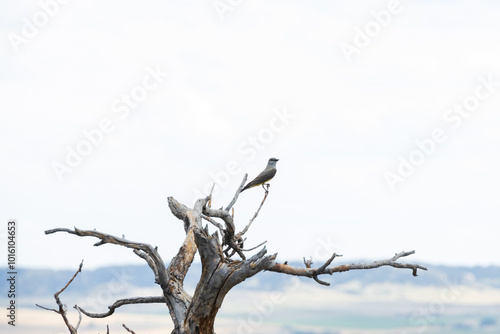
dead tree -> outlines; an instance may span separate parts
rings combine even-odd
[[[245,250],[243,236],[257,216],[268,195],[269,184],[265,190],[265,196],[254,216],[241,232],[236,233],[232,209],[247,178],[246,174],[231,203],[225,208],[215,209],[211,208],[211,196],[197,200],[193,208],[180,203],[172,197],[168,197],[168,204],[172,214],[183,222],[186,235],[184,242],[167,267],[155,247],[145,243],[136,242],[93,230],[89,230],[58,228],[45,231],[46,234],[65,232],[79,236],[89,236],[101,239],[94,246],[106,244],[114,244],[132,249],[135,254],[145,260],[155,275],[155,283],[161,287],[162,296],[154,296],[122,299],[109,306],[106,313],[90,313],[77,306],[75,308],[89,317],[100,318],[110,316],[118,307],[129,304],[156,303],[166,303],[174,325],[173,334],[191,334],[196,333],[213,334],[215,319],[226,295],[234,286],[263,271],[270,271],[290,275],[308,277],[323,285],[330,285],[317,277],[322,275],[359,269],[370,269],[385,266],[411,269],[414,276],[417,276],[417,269],[428,270],[424,267],[416,264],[408,264],[397,262],[400,258],[413,254],[414,251],[397,253],[389,259],[367,263],[347,264],[336,266],[329,266],[338,254],[332,254],[331,258],[318,268],[311,268],[311,261],[305,261],[305,267],[298,267],[276,262],[277,253],[269,255],[265,246],[256,254],[247,259],[244,254]],[[197,252],[200,256],[202,265],[202,274],[193,295],[189,295],[184,289],[183,282]],[[209,233],[208,225],[202,226],[203,219],[216,226],[218,230],[213,233]],[[239,258],[232,259],[237,253]]]

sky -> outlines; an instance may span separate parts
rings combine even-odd
[[[403,262],[456,265],[499,265],[499,210],[500,78],[499,5],[496,1],[255,1],[205,1],[201,3],[150,0],[144,2],[55,0],[3,2],[0,14],[0,196],[1,258],[6,260],[7,222],[16,220],[17,267],[75,269],[83,258],[88,268],[144,262],[128,249],[112,245],[93,247],[97,239],[64,234],[44,235],[44,231],[55,227],[93,229],[157,246],[165,262],[174,257],[184,238],[182,223],[171,214],[166,201],[169,195],[192,208],[196,199],[205,196],[215,182],[213,207],[227,206],[246,172],[250,180],[262,170],[270,157],[279,158],[277,176],[272,180],[268,199],[247,235],[246,248],[265,242],[269,253],[278,253],[278,261],[311,259],[318,266],[334,252],[343,255],[342,261],[386,259],[401,251],[417,251]],[[248,223],[264,196],[263,188],[255,188],[242,193],[235,207],[235,223],[239,231]]]

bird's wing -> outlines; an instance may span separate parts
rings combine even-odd
[[[246,185],[242,190],[244,190],[261,184],[267,181],[268,181],[274,177],[277,171],[277,169],[273,168],[269,170],[267,170],[267,169],[262,172],[253,180]]]

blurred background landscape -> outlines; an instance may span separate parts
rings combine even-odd
[[[325,334],[370,333],[440,333],[447,334],[470,333],[500,333],[500,266],[480,267],[430,266],[427,272],[419,271],[419,277],[413,277],[410,270],[388,268],[340,273],[324,278],[331,286],[321,286],[309,279],[291,277],[268,272],[255,276],[235,287],[227,296],[216,320],[216,333],[258,333],[295,334],[318,333]],[[62,301],[67,304],[74,325],[77,320],[77,312],[71,308],[75,303],[90,312],[106,312],[108,306],[118,299],[137,296],[160,296],[160,288],[152,283],[154,278],[148,266],[117,266],[86,271],[84,264],[83,270],[65,292],[60,295]],[[55,313],[37,308],[34,304],[55,308],[54,293],[63,287],[75,271],[69,270],[19,270],[19,299],[18,324],[14,333],[67,333],[61,317]],[[169,333],[172,325],[166,305],[156,304],[152,305],[134,305],[118,308],[112,316],[104,319],[91,319],[84,316],[79,333],[106,333],[106,325],[110,324],[110,333],[127,333],[121,324],[125,324],[137,333]],[[201,272],[200,264],[194,263],[186,280],[187,291],[192,293]],[[3,281],[0,288],[3,292],[7,287]]]

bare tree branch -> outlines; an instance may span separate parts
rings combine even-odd
[[[260,205],[254,215],[250,220],[249,222],[242,231],[237,234],[240,236],[240,237],[246,233],[253,222],[258,215],[264,203],[265,202],[269,192],[269,189],[270,185],[268,184],[266,184],[267,190],[265,187],[265,194],[263,200],[262,200]]]
[[[324,272],[325,270],[331,263],[335,258],[335,257],[342,256],[335,253],[330,257],[330,259],[325,262],[322,266],[317,269],[317,273],[313,275],[313,279],[318,283],[322,285],[329,286],[330,286],[330,284],[326,282],[321,280],[317,277],[318,275],[319,274]]]
[[[215,183],[213,183],[209,196],[210,199],[209,200],[207,204],[208,207],[211,207],[212,201],[212,197],[213,191],[215,187]]]
[[[207,207],[203,207],[203,214],[208,217],[212,217],[219,218],[223,220],[225,224],[227,232],[228,232],[233,235],[234,235],[235,231],[235,228],[232,215],[228,211],[221,209],[212,209]]]
[[[249,249],[242,249],[242,251],[251,251],[258,248],[263,245],[267,243],[267,240],[261,243],[256,246],[253,247]]]
[[[155,283],[158,284],[160,283],[158,274],[158,270],[154,262],[150,256],[147,253],[140,250],[134,249],[133,252],[138,256],[145,260],[150,268],[151,268],[155,276]]]
[[[131,330],[124,324],[121,325],[129,332],[133,334],[135,334],[135,332]]]
[[[77,305],[73,306],[87,316],[93,318],[104,318],[109,316],[113,314],[116,309],[122,306],[126,305],[137,304],[160,303],[166,303],[165,296],[150,296],[148,297],[139,297],[120,299],[116,301],[110,306],[108,306],[108,312],[100,313],[96,313],[88,312]]]
[[[203,213],[202,217],[217,227],[218,227],[222,235],[222,246],[226,245],[229,247],[223,251],[228,259],[237,252],[243,261],[246,259],[242,251],[250,251],[266,243],[266,240],[258,246],[247,250],[243,250],[243,243],[244,239],[242,237],[248,230],[252,223],[258,215],[268,195],[269,184],[266,184],[264,188],[265,192],[264,198],[256,212],[242,232],[235,234],[236,229],[234,223],[234,207],[231,215],[229,211],[235,203],[247,179],[247,174],[246,174],[236,192],[234,197],[230,204],[223,211],[222,209],[216,210],[210,208],[210,206],[205,206],[203,209]],[[221,225],[210,217],[221,218],[224,222],[227,229],[223,229]],[[229,250],[233,250],[230,254]]]
[[[334,254],[320,267],[318,269],[319,272],[323,272],[331,263],[336,257],[341,257],[343,256],[335,253]]]
[[[243,188],[246,182],[248,175],[249,174],[245,174],[243,179],[234,196],[232,200],[229,204],[225,209],[225,211],[229,211],[236,202],[238,198],[242,188]]]
[[[76,324],[75,328],[77,331],[81,323],[82,319],[82,313],[77,309],[76,309],[78,313],[79,319],[77,325]]]
[[[53,311],[61,315],[63,319],[71,334],[76,334],[78,329],[81,322],[81,315],[79,311],[79,320],[76,326],[74,327],[70,324],[66,314],[67,308],[60,300],[59,296],[72,282],[81,271],[82,269],[83,264],[83,260],[82,260],[77,271],[76,272],[62,289],[54,294],[54,297],[59,308],[58,310],[52,309],[45,307],[41,306],[37,304],[35,305],[43,309]]]
[[[417,276],[417,269],[426,270],[428,268],[415,264],[409,264],[396,262],[399,258],[408,256],[414,254],[416,251],[403,252],[405,251],[396,254],[392,258],[385,260],[375,261],[371,263],[367,263],[347,264],[334,267],[327,267],[338,254],[333,254],[331,258],[327,261],[326,266],[324,265],[319,268],[312,268],[308,267],[304,268],[294,267],[287,264],[274,263],[273,265],[266,269],[267,270],[291,275],[309,277],[317,280],[317,276],[325,274],[329,274],[330,275],[336,272],[343,272],[351,270],[370,269],[377,268],[383,266],[391,266],[397,268],[401,268],[412,269],[413,276]],[[317,282],[324,285],[329,285],[327,282],[320,281],[324,283]]]
[[[184,222],[184,229],[186,234],[189,228],[190,222],[186,215],[186,212],[191,209],[184,205],[179,202],[172,197],[167,197],[169,207],[173,215]]]
[[[175,289],[179,291],[179,295],[183,295],[189,303],[192,298],[183,290],[183,281],[191,265],[197,251],[197,246],[194,240],[194,228],[201,228],[201,215],[202,207],[208,203],[209,197],[202,199],[196,201],[195,208],[191,209],[181,204],[172,197],[168,198],[169,207],[176,217],[184,221],[186,233],[186,237],[178,252],[171,262],[167,269],[170,277],[176,285]],[[187,302],[185,307],[189,306]]]
[[[157,269],[157,277],[158,283],[161,287],[168,307],[175,326],[179,326],[179,323],[182,323],[187,309],[189,307],[190,299],[189,295],[185,292],[181,284],[172,284],[172,281],[175,282],[175,276],[172,280],[168,274],[163,260],[155,248],[148,244],[135,242],[129,240],[93,230],[81,230],[75,227],[74,230],[63,228],[58,228],[45,231],[45,234],[52,234],[58,232],[65,232],[79,236],[91,236],[101,239],[93,246],[99,246],[108,243],[114,244],[122,246],[146,253]],[[146,260],[147,256],[141,257]]]
[[[240,256],[242,260],[245,260],[246,258],[241,249],[235,242],[235,227],[232,215],[227,210],[219,209],[212,209],[205,206],[202,211],[205,216],[210,217],[214,217],[222,219],[224,222],[226,227],[223,231],[223,245],[227,245],[236,252]],[[238,194],[234,197],[237,198]]]
[[[223,226],[219,223],[217,222],[213,219],[205,215],[202,215],[202,218],[206,220],[218,228],[220,232],[223,232],[224,230]]]
[[[166,284],[168,280],[165,269],[164,263],[157,251],[157,249],[146,243],[140,243],[121,238],[94,230],[81,230],[75,227],[74,230],[63,228],[58,228],[45,231],[45,234],[52,234],[58,232],[65,232],[79,236],[92,236],[100,239],[101,240],[93,245],[98,246],[109,243],[126,247],[147,254],[146,255],[139,256],[147,261],[150,267],[153,263],[159,276],[160,284]]]

